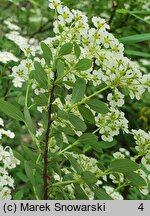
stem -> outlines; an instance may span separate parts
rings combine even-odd
[[[80,142],[78,140],[76,141],[72,144],[67,147],[61,151],[57,153],[60,155],[64,152],[71,148],[75,146]]]
[[[87,97],[83,98],[80,102],[76,103],[69,107],[66,111],[69,111],[75,107],[79,105],[83,104],[90,99],[95,96],[107,89],[110,87],[108,86],[105,87],[99,90]]]
[[[45,142],[44,159],[44,169],[43,173],[44,189],[44,200],[47,200],[48,198],[48,173],[47,175],[48,167],[48,150],[49,138],[50,130],[52,122],[52,105],[54,94],[55,85],[54,83],[56,79],[56,73],[54,73],[54,78],[51,89],[50,90],[49,100],[48,107],[48,122],[45,138]]]
[[[69,181],[59,182],[52,184],[53,187],[56,187],[62,185],[66,185],[74,183],[77,183],[79,181],[75,180],[67,180]]]
[[[30,86],[30,82],[28,82],[26,93],[25,102],[25,106],[28,107],[28,98]]]

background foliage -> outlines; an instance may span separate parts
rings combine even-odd
[[[86,0],[82,1],[74,0],[63,0],[64,3],[71,8],[80,9],[89,17],[96,16],[96,15],[105,18],[110,25],[111,32],[125,44],[126,56],[136,61],[140,66],[143,73],[147,73],[150,68],[149,60],[150,56],[150,10],[149,12],[150,1],[138,0],[137,1],[131,0],[124,1],[122,0]],[[53,12],[48,9],[48,1],[44,0],[0,0],[0,50],[11,52],[17,57],[21,58],[22,54],[19,48],[5,36],[10,31],[3,22],[9,18],[20,27],[22,36],[36,39],[40,41],[48,37],[53,35],[52,26]],[[0,116],[5,118],[6,124],[6,128],[9,128],[16,133],[15,141],[7,141],[7,144],[13,147],[16,157],[21,161],[21,165],[11,172],[15,179],[15,188],[13,192],[13,199],[34,199],[36,198],[31,188],[31,183],[40,185],[38,193],[42,193],[42,179],[37,174],[35,180],[30,173],[30,166],[32,167],[34,163],[36,155],[34,151],[35,146],[32,143],[31,138],[22,122],[18,122],[9,118],[0,112]],[[135,129],[141,129],[146,130],[150,129],[150,93],[145,93],[141,101],[132,101],[129,97],[123,109],[130,123],[129,127]],[[22,105],[24,104],[24,98],[20,89],[13,88],[11,81],[12,78],[8,75],[11,73],[11,68],[15,63],[10,63],[4,64],[0,62],[0,97],[4,97],[11,102]],[[104,160],[106,165],[113,152],[117,151],[119,147],[123,147],[129,150],[134,146],[134,143],[131,136],[122,134],[117,138],[119,143],[115,147],[101,150],[105,152],[105,157],[102,155],[96,155],[99,159]],[[128,199],[150,199],[150,196],[139,195],[136,190],[132,189],[128,192]],[[31,115],[37,115],[37,121],[39,113],[33,107]],[[88,155],[93,155],[92,151],[87,152]]]

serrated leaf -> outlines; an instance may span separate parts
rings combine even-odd
[[[89,198],[88,197],[80,186],[79,184],[74,183],[74,187],[75,187],[74,191],[76,199],[81,200],[88,200]]]
[[[60,110],[58,111],[58,115],[61,119],[62,118],[66,120],[69,120],[72,125],[74,126],[77,131],[85,131],[87,127],[86,126],[86,125],[83,120],[82,120],[77,116],[71,113],[68,113],[62,110]]]
[[[84,96],[86,88],[86,81],[83,79],[78,77],[74,85],[72,92],[72,102],[75,103],[79,102]]]
[[[24,110],[25,122],[27,126],[27,127],[32,134],[35,135],[36,134],[36,130],[31,118],[30,113],[27,107],[25,105]]]
[[[147,184],[145,180],[138,174],[134,172],[128,172],[130,173],[126,173],[125,176],[130,182],[131,180],[131,184],[134,186],[143,187],[141,186],[146,186]]]
[[[6,114],[7,115],[17,120],[24,121],[24,117],[22,112],[14,105],[8,102],[3,100],[4,99],[0,99],[0,110]]]
[[[56,65],[57,73],[57,79],[61,79],[63,77],[64,71],[64,63],[59,59],[57,62],[57,67]]]
[[[24,164],[25,171],[28,178],[32,185],[35,186],[36,184],[35,178],[33,174],[33,171],[29,162],[27,161],[25,161]]]
[[[110,163],[109,170],[112,171],[116,172],[127,173],[135,171],[138,169],[139,169],[139,165],[135,162],[129,159],[117,159],[115,160]]]
[[[83,105],[79,105],[78,108],[80,113],[85,121],[87,121],[91,124],[95,124],[95,119],[93,113],[90,111],[92,110],[90,110],[86,107]]]
[[[63,47],[60,48],[59,55],[61,56],[66,55],[71,53],[73,48],[73,44],[71,43],[67,43],[61,46]]]
[[[46,94],[40,94],[34,98],[35,103],[39,106],[47,106],[48,102],[48,96],[47,98]]]
[[[43,56],[47,65],[49,66],[51,61],[52,61],[53,58],[51,50],[44,42],[41,42],[41,47],[43,52]]]
[[[87,100],[87,104],[91,107],[90,108],[98,113],[100,113],[105,114],[109,112],[109,110],[106,104],[106,103],[103,102],[97,99],[92,99],[88,101]]]
[[[97,181],[97,179],[93,173],[89,171],[84,171],[82,174],[82,179],[89,185],[94,185]]]
[[[97,143],[98,139],[99,138],[95,135],[91,133],[86,133],[82,135],[81,135],[79,139],[77,140],[81,143],[87,145],[91,145]]]
[[[87,127],[83,120],[82,120],[77,116],[73,114],[69,114],[69,119],[70,123],[74,126],[77,131],[81,131],[84,132],[87,128]]]
[[[67,153],[65,153],[65,155],[68,159],[70,162],[72,166],[76,171],[78,174],[82,174],[83,171],[76,159],[74,158],[73,157],[71,154]]]
[[[34,77],[36,81],[37,81],[41,88],[47,89],[48,83],[48,78],[46,73],[44,69],[40,63],[36,61],[34,63],[35,70],[34,73]]]
[[[79,60],[75,67],[76,70],[79,71],[83,71],[87,70],[92,67],[92,61],[89,59],[86,58]]]
[[[150,40],[150,33],[143,33],[145,34],[141,34],[133,35],[129,36],[120,38],[119,41],[125,44],[131,44],[140,42],[145,41],[146,41]]]
[[[118,143],[116,142],[118,141],[114,140],[111,142],[103,141],[99,141],[97,144],[98,147],[104,149],[110,148],[116,145]]]
[[[74,45],[74,51],[77,59],[80,57],[81,51],[80,47],[76,42]]]
[[[95,199],[98,200],[112,200],[112,199],[104,190],[97,186],[95,186],[94,195],[95,193]]]

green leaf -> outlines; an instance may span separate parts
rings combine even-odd
[[[94,195],[95,193],[95,199],[100,200],[112,200],[112,198],[102,189],[97,186],[95,186]]]
[[[74,130],[72,128],[68,127],[58,127],[58,131],[59,130],[63,132],[67,135],[69,135],[74,136],[75,134]]]
[[[65,155],[68,159],[70,162],[72,166],[76,171],[78,174],[82,174],[83,171],[76,159],[72,157],[72,155],[68,153],[65,153]]]
[[[61,119],[62,118],[66,120],[69,120],[72,125],[74,126],[77,131],[85,131],[87,127],[86,126],[86,125],[83,120],[82,120],[77,116],[71,113],[68,113],[61,110],[58,111],[58,115]]]
[[[74,183],[75,190],[74,188],[74,190],[76,199],[81,200],[88,200],[89,198],[88,197],[80,186],[79,184]]]
[[[21,181],[25,182],[29,181],[28,180],[27,176],[23,173],[21,172],[17,172],[16,175]]]
[[[13,149],[13,153],[16,158],[22,162],[26,161],[25,160],[25,159],[21,154],[14,150]]]
[[[78,77],[74,85],[72,92],[72,102],[75,103],[79,102],[84,96],[86,88],[86,81],[83,79]]]
[[[0,110],[6,114],[7,115],[15,119],[20,121],[24,121],[24,117],[22,112],[14,105],[8,102],[3,100],[4,99],[0,99]]]
[[[135,162],[129,159],[117,159],[115,160],[110,163],[109,170],[111,171],[124,173],[128,173],[136,170],[139,169],[139,165]]]
[[[87,128],[87,127],[83,120],[82,120],[77,116],[73,114],[69,114],[69,120],[73,126],[74,126],[77,131],[81,131],[84,132]]]
[[[87,145],[91,145],[97,143],[98,139],[99,138],[95,135],[91,133],[86,133],[82,135],[81,135],[79,139],[78,139],[80,143]]]
[[[71,53],[73,48],[73,44],[71,43],[67,43],[65,44],[60,48],[59,55],[61,56],[66,55]]]
[[[77,60],[80,56],[81,52],[80,46],[76,43],[74,43],[74,50]]]
[[[83,71],[87,70],[92,67],[92,61],[90,59],[84,58],[80,60],[79,60],[75,67],[76,70],[79,71]]]
[[[80,113],[85,121],[87,121],[91,124],[95,124],[95,119],[93,113],[90,111],[92,110],[90,110],[86,107],[83,105],[79,105],[78,108]]]
[[[27,161],[25,161],[24,164],[25,171],[28,178],[32,185],[35,186],[36,184],[35,178],[33,174],[33,171],[29,162]]]
[[[146,15],[150,15],[150,11],[142,10],[138,11],[138,10],[131,11],[124,9],[117,9],[116,12],[118,13],[125,14],[130,13],[135,14]]]
[[[64,63],[59,59],[57,62],[57,67],[56,65],[57,73],[57,79],[61,79],[63,77],[64,73]]]
[[[139,56],[143,57],[148,58],[150,57],[150,54],[148,53],[138,51],[132,50],[125,50],[125,53],[129,55],[135,56]]]
[[[34,98],[35,103],[39,106],[47,106],[48,102],[48,96],[47,98],[46,94],[40,94]]]
[[[53,58],[52,55],[51,49],[43,42],[41,42],[41,47],[43,52],[43,56],[47,65],[49,66],[51,61],[52,61]]]
[[[58,110],[58,115],[59,117],[64,119],[69,120],[69,113],[66,112],[62,110]]]
[[[41,87],[47,89],[48,83],[48,78],[46,73],[44,69],[40,63],[36,61],[34,63],[35,70],[34,73],[34,77],[40,86]]]
[[[89,171],[84,171],[82,175],[82,179],[89,185],[94,185],[97,181],[97,179],[93,173]]]
[[[23,150],[25,154],[27,159],[30,160],[32,160],[35,164],[36,159],[35,155],[33,153],[33,149],[32,149],[27,146],[23,145]]]
[[[130,173],[126,173],[125,176],[130,182],[131,180],[131,184],[134,186],[143,187],[141,186],[146,186],[147,184],[145,180],[138,174],[134,172],[128,172]]]
[[[31,118],[30,113],[27,107],[25,105],[24,110],[25,122],[27,126],[27,127],[32,134],[35,135],[36,134],[36,130]]]
[[[129,11],[125,9],[117,9],[116,12],[119,13],[123,14],[127,14]]]
[[[119,41],[125,44],[131,44],[140,42],[145,41],[146,41],[150,40],[150,33],[143,33],[145,34],[141,34],[133,35],[129,36],[120,38]]]
[[[24,189],[22,189],[20,190],[14,194],[13,199],[14,200],[22,200],[24,193]]]
[[[98,142],[97,145],[99,148],[105,149],[110,148],[116,145],[117,143],[117,141],[115,140],[111,141],[113,142],[102,141]]]
[[[109,112],[109,110],[106,104],[106,103],[103,102],[97,99],[92,99],[88,101],[87,100],[87,104],[91,107],[90,108],[98,113],[100,113],[105,114]]]

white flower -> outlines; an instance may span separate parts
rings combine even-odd
[[[112,181],[112,182],[116,184],[124,182],[124,175],[121,173],[116,173],[115,175],[111,174],[110,173],[109,177]]]
[[[99,133],[102,134],[102,139],[105,141],[111,142],[112,141],[114,136],[118,135],[120,130],[121,130],[126,133],[128,133],[128,120],[125,118],[124,113],[116,109],[111,107],[109,112],[105,114],[99,114],[95,117],[96,125],[96,126],[100,128]]]
[[[107,99],[109,102],[111,107],[118,107],[116,106],[121,107],[124,103],[124,95],[119,92],[117,88],[114,88],[116,89],[112,92],[114,93],[110,93],[107,95]]]
[[[124,159],[125,157],[125,155],[120,152],[115,152],[114,154],[113,152],[113,157],[116,159]]]
[[[33,83],[32,85],[32,89],[33,89],[35,94],[37,95],[42,94],[46,92],[46,90],[38,86],[37,84]]]
[[[16,56],[9,52],[4,51],[0,51],[0,62],[4,63],[4,64],[8,62],[13,61],[17,62],[19,60]]]
[[[42,123],[38,123],[39,128],[40,127],[36,132],[36,137],[38,137],[42,135],[44,131],[43,124]]]
[[[127,156],[130,156],[130,152],[124,148],[119,148],[119,151]]]
[[[21,30],[20,29],[20,27],[11,22],[12,21],[8,19],[4,21],[4,22],[10,30],[17,31]]]
[[[104,29],[109,29],[110,28],[108,24],[107,26],[105,19],[103,19],[99,17],[93,17],[92,20],[93,23],[96,28],[106,30]]]
[[[71,13],[69,8],[65,6],[65,7],[59,9],[59,11],[58,11],[60,15],[59,14],[58,18],[61,22],[62,19],[63,21],[68,23],[72,22],[73,16],[73,14]]]
[[[4,187],[0,192],[0,200],[10,200],[11,198],[11,192],[10,188],[6,187]]]
[[[150,171],[150,151],[149,153],[144,156],[146,157],[142,157],[142,158],[141,162],[148,171]]]
[[[91,78],[93,82],[93,85],[96,86],[100,84],[101,84],[101,69],[97,70],[94,70],[92,73],[92,77]]]
[[[59,9],[61,6],[61,1],[59,0],[49,0],[50,4],[49,2],[49,7],[52,9]]]
[[[146,196],[147,194],[148,196],[149,192],[148,188],[143,186],[144,187],[142,187],[139,189],[142,194]]]
[[[123,200],[123,199],[122,195],[118,192],[113,191],[115,190],[113,187],[109,186],[104,186],[102,187],[106,190],[106,194],[107,193],[115,200]]]
[[[4,122],[2,118],[0,118],[0,126],[4,127],[2,126],[4,126]]]

